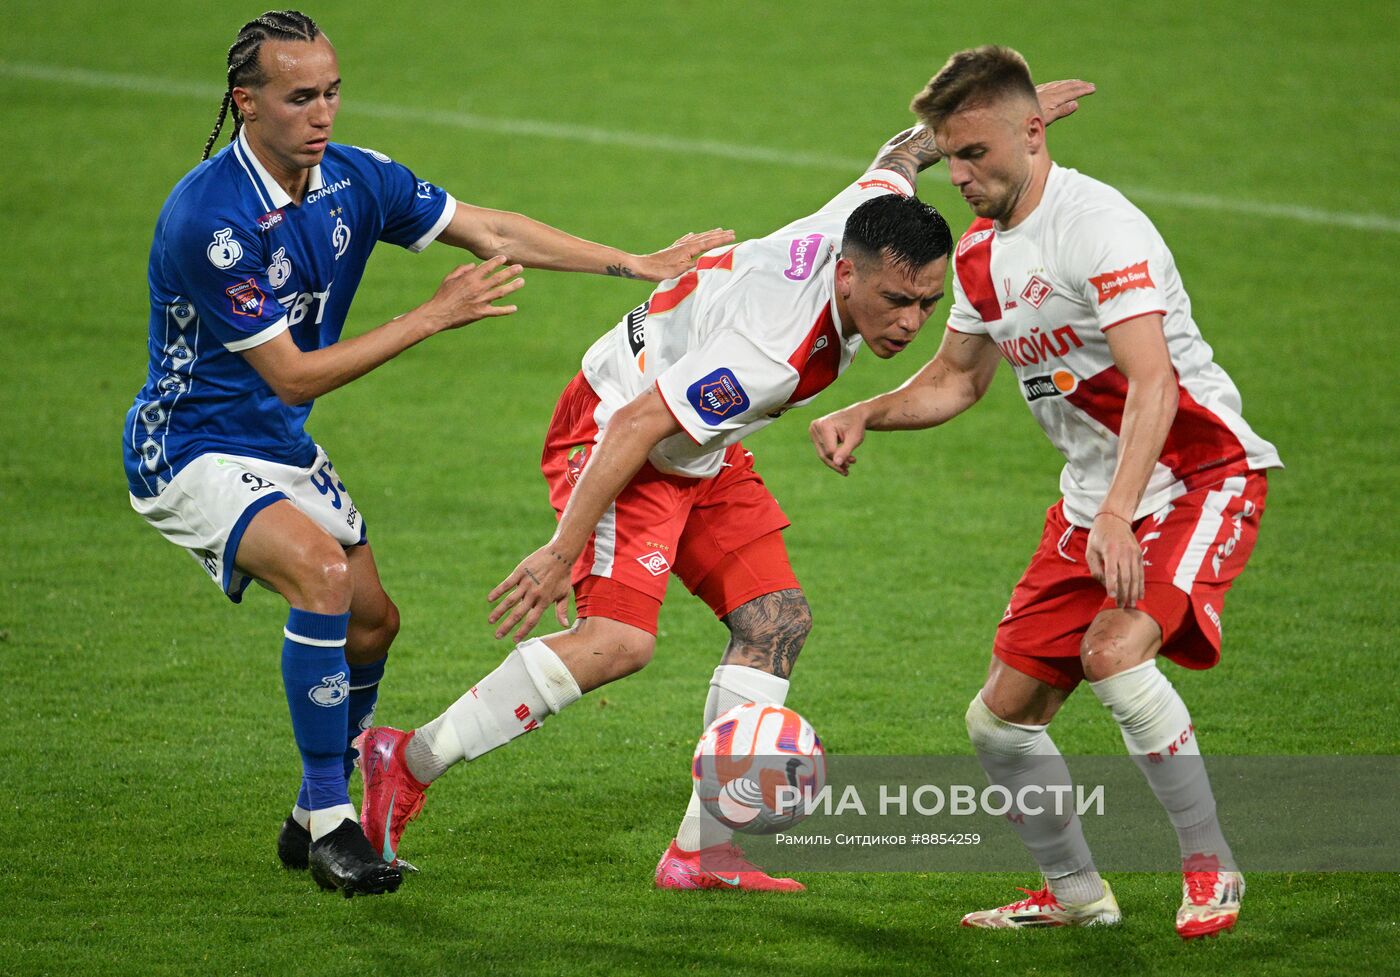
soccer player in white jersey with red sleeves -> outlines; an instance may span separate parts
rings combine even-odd
[[[846,369],[861,344],[883,359],[907,348],[943,294],[952,234],[937,212],[913,196],[917,172],[939,158],[927,132],[916,129],[890,141],[870,169],[819,210],[765,237],[706,255],[694,270],[667,281],[593,345],[556,406],[541,461],[560,524],[551,541],[524,559],[491,594],[498,638],[514,631],[516,650],[441,716],[410,734],[380,726],[368,731],[361,745],[365,790],[364,830],[387,859],[393,860],[403,829],[422,804],[424,787],[457,761],[472,760],[534,728],[588,691],[639,670],[651,659],[668,573],[673,573],[726,624],[731,637],[711,681],[703,723],[743,701],[784,702],[792,665],[811,627],[811,615],[780,536],[788,522],[739,441],[814,397]],[[801,890],[796,880],[772,878],[748,862],[693,795],[688,810],[654,877],[661,888]],[[564,625],[563,602],[573,586],[578,620],[570,631],[524,640],[552,605]],[[1045,119],[1069,113],[1088,85],[1047,85]]]
[[[1170,252],[1150,221],[1115,189],[1050,161],[1040,106],[1025,61],[1009,48],[985,47],[956,54],[915,100],[912,108],[932,131],[952,178],[977,217],[954,251],[955,303],[937,356],[903,387],[813,422],[811,434],[823,461],[845,475],[866,430],[919,429],[941,424],[974,404],[985,393],[1001,358],[1010,362],[1033,416],[1066,459],[1060,486],[1064,498],[1050,507],[1039,547],[1014,591],[996,636],[988,678],[966,713],[969,735],[990,781],[1013,787],[1026,776],[1070,778],[1046,727],[1081,679],[1109,710],[1178,834],[1185,880],[1175,928],[1188,939],[1233,927],[1244,887],[1221,832],[1191,716],[1155,660],[1159,654],[1187,668],[1206,669],[1218,662],[1224,597],[1252,551],[1265,499],[1267,469],[1281,466],[1277,452],[1242,419],[1240,395],[1201,336]],[[1078,821],[1027,813],[1016,827],[1048,882],[1023,900],[963,917],[963,925],[985,927],[1107,924],[1120,919],[1115,897],[1096,872]]]

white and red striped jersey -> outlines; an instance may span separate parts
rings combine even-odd
[[[1124,321],[1153,312],[1162,314],[1168,348],[1179,382],[1178,412],[1134,518],[1143,518],[1189,490],[1242,472],[1282,466],[1275,448],[1255,434],[1241,414],[1241,396],[1199,332],[1171,252],[1149,219],[1118,191],[1075,170],[1054,165],[1050,171],[1042,200],[1028,218],[1010,230],[998,230],[990,219],[975,220],[954,250],[954,304],[947,327],[955,331],[990,336],[1014,370],[1031,413],[1066,459],[1060,482],[1067,513],[1074,524],[1090,527],[1113,477],[1128,381],[1113,362],[1106,332]]]
[[[910,196],[914,190],[902,176],[886,170],[870,170],[816,212],[764,237],[708,253],[692,271],[661,283],[649,298],[592,345],[583,359],[583,373],[602,402],[597,420],[600,430],[615,410],[655,384],[683,431],[658,443],[649,460],[662,471],[696,477],[711,477],[719,471],[725,448],[769,424],[789,408],[806,404],[848,367],[861,343],[859,333],[844,337],[834,297],[834,270],[847,217],[862,202],[890,192]]]

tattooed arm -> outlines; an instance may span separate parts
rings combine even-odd
[[[923,125],[919,124],[896,135],[881,148],[869,169],[888,169],[902,176],[917,188],[917,174],[943,158],[934,143],[933,133]],[[1050,82],[1036,87],[1043,119],[1046,125],[1075,112],[1078,107],[1077,99],[1093,93],[1095,88],[1091,83],[1075,80]]]
[[[504,255],[510,263],[550,270],[586,272],[653,281],[659,281],[682,274],[706,251],[734,240],[733,231],[721,229],[684,235],[669,248],[647,255],[636,255],[576,237],[563,231],[520,214],[457,202],[454,215],[437,240],[469,251],[481,258]]]

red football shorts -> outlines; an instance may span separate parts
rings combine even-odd
[[[719,618],[760,595],[799,587],[779,532],[790,524],[753,466],[751,454],[738,443],[725,450],[724,466],[714,478],[698,479],[663,473],[648,463],[632,479],[603,516],[571,573],[578,617],[599,616],[621,621],[655,634],[669,574],[674,573],[690,591],[703,599]],[[597,421],[600,399],[581,372],[572,380],[559,399],[547,433],[541,464],[556,515],[561,514],[601,435]]]
[[[1162,627],[1162,655],[1185,667],[1203,670],[1214,666],[1220,659],[1221,625],[1225,596],[1254,548],[1268,486],[1264,472],[1246,472],[1185,494],[1133,526],[1144,553],[1145,597],[1134,606],[1150,615]],[[1088,530],[1070,524],[1059,501],[1048,510],[1042,539],[1025,573],[1016,586],[995,638],[994,655],[1015,669],[1058,688],[1071,690],[1084,678],[1079,647],[1090,624],[1100,611],[1116,606],[1089,572],[1085,555]]]

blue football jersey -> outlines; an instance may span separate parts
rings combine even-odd
[[[137,497],[157,496],[183,465],[204,452],[221,451],[299,466],[311,464],[316,450],[304,427],[312,405],[284,405],[240,353],[287,331],[300,350],[311,351],[337,342],[372,248],[382,240],[419,252],[439,235],[456,211],[452,196],[379,152],[331,143],[313,171],[302,204],[296,205],[257,160],[242,132],[228,147],[187,174],[173,189],[158,218],[149,260],[150,311],[147,379],[125,421],[124,454],[130,490]]]

